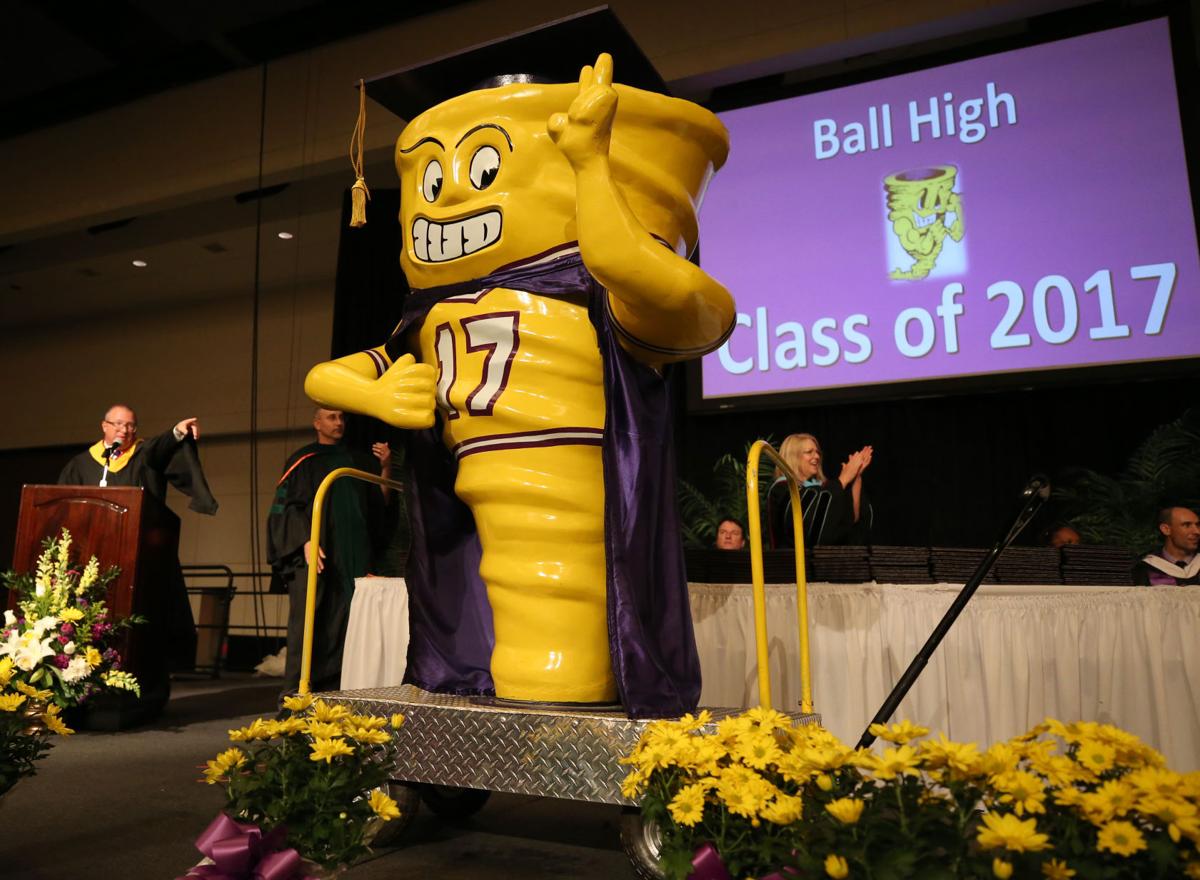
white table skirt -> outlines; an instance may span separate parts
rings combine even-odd
[[[1121,725],[1164,753],[1173,770],[1190,771],[1200,767],[1200,589],[984,585],[972,598],[895,714],[944,732],[949,738],[986,745],[1019,734],[1049,715],[1065,720],[1093,720]],[[813,705],[833,733],[852,746],[957,594],[959,587],[946,585],[809,585]],[[703,674],[702,706],[748,706],[757,703],[752,590],[748,585],[691,584],[690,593]],[[800,692],[795,586],[767,585],[767,604],[772,700],[777,709],[797,706]]]
[[[364,577],[356,579],[349,617],[342,665],[341,688],[345,690],[401,685],[404,676],[409,639],[408,596],[405,581],[399,578]]]

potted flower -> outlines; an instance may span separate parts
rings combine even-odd
[[[975,745],[925,738],[929,731],[907,722],[871,730],[890,744],[879,752],[850,749],[818,725],[794,726],[789,718],[765,708],[714,723],[706,713],[676,721],[651,723],[626,762],[634,767],[624,784],[626,796],[641,797],[645,820],[658,822],[662,832],[662,866],[667,877],[760,877],[778,871],[785,877],[940,878],[1105,878],[1200,877],[1200,773],[1179,774],[1168,769],[1160,755],[1129,733],[1107,724],[1046,721],[1025,734],[981,752]]]
[[[34,774],[34,763],[49,750],[48,733],[71,734],[60,716],[61,711],[78,705],[95,692],[108,688],[139,692],[138,681],[120,668],[120,655],[111,645],[115,635],[139,619],[113,620],[106,604],[107,585],[119,574],[115,566],[102,572],[95,555],[81,568],[70,560],[72,538],[65,528],[59,536],[46,539],[34,573],[5,572],[0,579],[17,597],[17,609],[5,611],[0,629],[0,795],[21,777]]]
[[[292,873],[280,872],[280,877],[312,876],[323,871],[329,877],[368,852],[367,839],[375,825],[400,817],[398,805],[384,790],[395,764],[396,748],[390,731],[404,723],[400,714],[387,718],[352,713],[346,706],[329,704],[307,695],[286,698],[281,716],[272,720],[256,719],[248,726],[230,731],[231,746],[206,763],[204,782],[224,787],[226,801],[224,811],[196,843],[207,859],[187,876],[205,876],[204,866],[220,862],[219,850],[250,851],[247,878],[256,870],[267,874],[258,861],[290,861]]]

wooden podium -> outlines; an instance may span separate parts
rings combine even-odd
[[[82,563],[95,554],[103,570],[116,564],[121,574],[110,584],[107,601],[111,614],[118,619],[137,613],[148,620],[125,631],[114,646],[122,654],[123,668],[138,677],[143,695],[139,701],[120,691],[97,696],[89,707],[84,723],[94,729],[120,729],[157,717],[169,695],[168,649],[170,645],[171,603],[175,593],[183,588],[178,560],[179,518],[160,501],[140,487],[23,485],[13,561],[15,571],[33,571],[44,540],[67,528],[72,536],[72,558]],[[10,606],[15,605],[15,596],[8,597]]]

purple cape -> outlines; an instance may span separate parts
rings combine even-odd
[[[700,692],[700,667],[694,639],[675,494],[675,471],[667,384],[656,371],[634,359],[621,347],[607,313],[606,292],[586,270],[576,248],[549,262],[544,255],[505,267],[481,279],[411,292],[401,322],[386,345],[392,360],[404,352],[404,335],[422,322],[431,308],[442,299],[497,287],[527,291],[544,296],[585,293],[603,364],[606,414],[602,454],[605,491],[605,528],[608,630],[613,668],[622,705],[631,718],[674,717],[696,709]],[[471,511],[453,492],[457,464],[442,442],[440,426],[409,434],[408,462],[411,469],[412,544],[406,576],[410,597],[410,646],[405,681],[428,691],[469,695],[494,693],[489,664],[494,641],[490,608],[479,572],[481,549]]]

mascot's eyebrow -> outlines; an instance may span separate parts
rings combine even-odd
[[[423,144],[428,143],[433,143],[438,145],[440,149],[445,149],[444,145],[436,138],[432,137],[425,137],[418,141],[410,147],[399,150],[400,154],[406,154],[411,152]]]
[[[491,123],[485,123],[475,126],[466,132],[455,145],[456,148],[464,142],[471,135],[476,132],[483,129],[490,128],[495,129],[502,133],[507,142],[510,152],[513,151],[512,141],[510,135],[504,128],[499,125]]]

